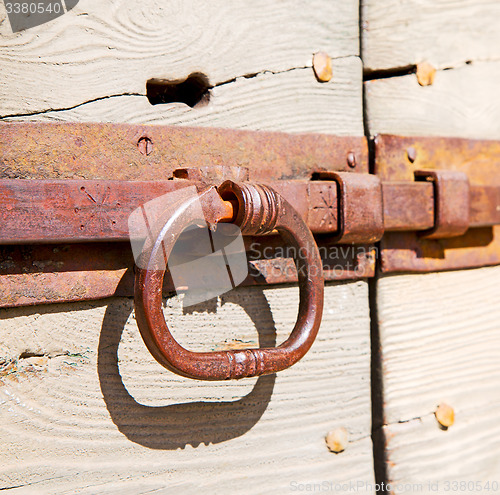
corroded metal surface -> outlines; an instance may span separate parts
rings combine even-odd
[[[47,303],[92,300],[118,295],[132,296],[131,287],[133,283],[133,267],[134,261],[129,243],[95,243],[87,244],[0,246],[0,307],[28,306]]]
[[[375,138],[375,172],[384,183],[384,206],[386,210],[388,205],[396,211],[400,211],[401,219],[391,218],[390,230],[403,230],[402,225],[413,208],[405,208],[406,203],[396,192],[400,181],[413,181],[415,172],[420,169],[431,170],[451,170],[467,174],[470,185],[470,228],[464,235],[447,239],[426,239],[414,232],[387,232],[380,243],[381,268],[383,272],[423,272],[458,269],[500,264],[500,227],[494,225],[500,224],[500,142],[462,139],[456,138],[408,137],[382,135]],[[425,207],[421,211],[420,230],[430,229],[434,227],[434,201],[427,196]],[[388,189],[392,189],[391,198],[386,201]],[[432,218],[432,223],[427,222]],[[432,211],[432,217],[428,214]]]
[[[134,209],[155,198],[192,185],[200,191],[210,186],[199,180],[128,181],[82,180],[0,180],[0,244],[63,242],[120,241],[128,240],[128,218]],[[381,182],[373,175],[325,172],[317,175],[328,180],[270,180],[265,182],[292,204],[313,233],[335,235],[331,240],[338,242],[370,243],[380,239],[383,231],[420,231],[434,227],[434,189],[430,182]],[[471,185],[469,223],[473,228],[500,224],[500,186]],[[343,216],[339,219],[339,204],[343,204]],[[338,191],[345,191],[339,196]]]
[[[430,271],[500,263],[498,227],[484,228],[500,224],[500,146],[498,142],[440,138],[378,136],[375,142],[375,170],[382,184],[382,208],[367,199],[364,175],[368,170],[368,155],[365,138],[315,135],[294,135],[226,130],[102,124],[10,124],[0,124],[0,253],[0,306],[9,306],[101,298],[113,295],[131,295],[133,259],[128,245],[128,217],[134,208],[162,195],[194,184],[200,192],[229,178],[239,183],[250,180],[265,183],[290,202],[316,237],[322,259],[325,280],[340,280],[374,276],[377,251],[370,243],[381,235],[380,222],[373,221],[382,215],[385,234],[381,242],[382,271]],[[453,170],[467,174],[470,184],[469,232],[455,239],[424,239],[415,233],[435,228],[436,200],[432,182],[415,182],[414,173],[418,170]],[[285,246],[278,235],[261,237],[245,236],[250,272],[244,285],[297,282],[297,275],[292,258],[283,254]],[[341,199],[342,181],[334,172],[354,171],[359,183],[347,196],[357,199],[357,204]],[[355,246],[339,246],[339,233],[346,229],[357,236],[343,241],[361,243]],[[56,243],[64,243],[71,255],[65,256]],[[167,292],[174,290],[166,279],[164,287]]]
[[[471,229],[463,236],[446,239],[422,239],[414,232],[388,233],[383,238],[380,251],[381,269],[383,273],[406,272],[430,272],[488,266],[500,264],[500,227]]]
[[[157,226],[151,226],[154,235],[147,239],[137,264],[135,291],[135,314],[142,337],[151,353],[160,364],[178,374],[191,378],[205,380],[236,379],[274,373],[290,367],[303,357],[313,344],[320,326],[323,306],[323,284],[322,265],[318,249],[311,233],[300,216],[288,202],[269,187],[245,183],[241,185],[228,181],[221,186],[219,194],[214,188],[209,188],[198,197],[209,224],[215,224],[222,220],[220,213],[224,199],[236,199],[238,204],[235,222],[243,233],[265,235],[276,229],[286,242],[295,248],[294,259],[297,267],[300,296],[299,311],[297,321],[288,339],[278,347],[232,350],[213,352],[192,352],[179,345],[170,332],[162,310],[162,289],[165,272],[164,259],[169,257],[175,243],[186,227],[199,218],[191,199],[179,204],[177,211],[182,211],[183,215],[169,215],[165,226],[162,220]]]
[[[418,170],[414,172],[416,180],[430,181],[433,185],[434,199],[434,224],[432,228],[427,231],[420,232],[420,235],[428,239],[438,239],[456,237],[466,233],[470,226],[470,184],[467,176],[465,173],[453,170]]]
[[[498,171],[500,156],[500,141],[476,140],[442,137],[408,137],[389,135],[380,135],[375,138],[375,168],[374,173],[379,176],[382,181],[414,181],[414,171],[421,169],[444,170],[454,170],[465,172],[469,178],[471,185],[500,186],[500,175]],[[414,159],[410,160],[407,153],[409,149],[413,149]]]
[[[161,180],[170,177],[174,169],[185,167],[195,168],[221,166],[248,168],[251,180],[303,178],[314,172],[325,170],[368,172],[368,153],[366,141],[363,137],[340,137],[321,134],[289,134],[273,132],[258,132],[223,129],[96,123],[2,123],[0,127],[0,139],[1,161],[0,178],[59,179]],[[347,163],[349,153],[353,153],[357,164],[354,170]]]
[[[338,230],[331,239],[338,242],[353,243],[366,243],[379,241],[384,233],[384,217],[382,187],[379,177],[368,174],[351,174],[339,172],[325,172],[319,174],[320,178],[336,181],[338,190]]]
[[[186,180],[146,181],[64,180],[17,180],[0,180],[0,244],[28,243],[108,241],[124,241],[129,239],[128,217],[136,208],[155,198],[189,186],[195,186],[200,192],[208,186],[205,182]],[[337,228],[337,190],[335,182],[311,182],[307,180],[281,181],[267,181],[270,185],[291,202],[312,231],[318,234],[334,232]]]
[[[134,293],[134,260],[129,242],[96,242],[88,243],[0,246],[0,307],[11,307],[101,299],[114,296],[132,297]],[[244,240],[247,253],[249,274],[240,286],[254,286],[275,284],[294,283],[298,281],[296,268],[284,242],[278,235],[261,237],[246,236]],[[364,245],[356,246],[332,244],[320,237],[317,242],[323,265],[324,281],[359,279],[373,277],[375,273],[376,251],[374,246]],[[163,286],[163,295],[168,296],[176,291],[167,273]]]

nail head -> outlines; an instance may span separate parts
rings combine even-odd
[[[412,163],[414,163],[416,159],[417,155],[417,152],[415,148],[413,147],[409,147],[407,150],[407,154],[408,160]]]
[[[356,167],[356,158],[355,153],[351,151],[351,152],[348,153],[347,158],[347,163],[349,167],[354,168]]]
[[[446,403],[441,403],[437,408],[435,412],[436,419],[442,427],[447,428],[454,424],[455,416],[454,409]]]
[[[349,438],[347,430],[342,427],[340,427],[330,431],[327,435],[325,439],[327,446],[330,451],[335,453],[339,453],[343,452],[346,448],[348,444]]]
[[[417,80],[420,86],[428,86],[433,84],[436,72],[436,70],[430,63],[426,62],[421,63],[417,64],[416,72]]]
[[[329,82],[332,78],[332,64],[330,56],[324,52],[318,52],[313,55],[313,69],[315,74],[318,81],[323,82]]]

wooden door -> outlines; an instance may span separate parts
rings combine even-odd
[[[436,274],[384,276],[373,281],[337,282],[326,285],[324,318],[316,343],[301,363],[277,375],[226,383],[204,383],[172,375],[155,362],[140,339],[130,298],[0,310],[0,488],[35,494],[98,493],[276,493],[351,490],[374,493],[374,483],[391,482],[395,493],[437,492],[428,483],[439,482],[438,492],[446,492],[445,482],[500,480],[498,445],[500,314],[499,267]],[[496,1],[378,1],[239,1],[81,0],[74,8],[52,22],[12,34],[4,4],[0,2],[0,122],[106,122],[218,127],[359,136],[381,133],[500,138],[500,128],[498,6]],[[180,342],[196,350],[281,343],[296,320],[298,295],[297,286],[240,289],[186,312],[180,297],[165,300],[165,311]],[[149,80],[182,80],[191,75],[209,88],[209,96],[188,105],[179,101],[152,105],[146,88]],[[322,50],[332,58],[333,78],[319,83],[312,68],[312,55]],[[325,445],[325,434],[340,427],[348,431],[348,442],[343,453],[333,454]],[[440,430],[433,413],[441,401],[455,409],[456,423],[446,431]],[[437,68],[433,85],[420,86],[414,69],[423,61]],[[13,175],[0,168],[1,178]]]

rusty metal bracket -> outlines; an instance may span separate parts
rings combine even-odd
[[[384,226],[382,186],[380,180],[377,176],[366,174],[361,175],[338,172],[320,172],[319,178],[325,180],[332,180],[337,183],[338,217],[337,233],[331,238],[333,242],[351,243],[356,244],[378,242],[384,234]]]
[[[432,202],[419,210],[418,216],[424,217],[426,212],[432,212],[433,222],[425,228],[423,224],[413,232],[391,225],[380,242],[380,268],[383,273],[440,271],[500,264],[500,142],[495,141],[432,137],[407,137],[382,135],[375,138],[374,145],[375,173],[384,183],[384,210],[395,208],[401,212],[402,220],[410,220],[403,217],[418,212],[411,205],[415,200],[424,205],[420,197],[394,194],[402,181],[417,191],[418,184],[432,189],[425,193],[428,199],[432,197]],[[413,182],[415,176],[421,178],[424,182]],[[388,195],[388,188],[394,190]]]
[[[434,193],[434,227],[428,231],[421,232],[420,235],[428,239],[438,239],[455,237],[460,236],[466,233],[470,226],[470,185],[467,175],[463,172],[451,170],[415,170],[415,176],[416,180],[430,181],[433,185]]]

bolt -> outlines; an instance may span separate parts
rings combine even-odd
[[[414,163],[417,157],[417,152],[415,148],[413,147],[409,147],[407,150],[407,154],[408,160],[412,163]]]
[[[137,145],[140,152],[142,154],[147,156],[148,155],[153,151],[153,144],[150,138],[146,137],[141,137],[138,142]]]
[[[436,69],[432,65],[427,62],[424,62],[417,64],[416,71],[417,80],[420,86],[428,86],[433,84],[436,72]]]
[[[445,403],[441,403],[437,408],[435,412],[435,416],[437,420],[443,429],[446,429],[454,424],[455,415],[454,410],[452,407]]]
[[[332,68],[331,57],[327,54],[323,52],[318,52],[313,55],[313,69],[316,77],[319,82],[327,82],[331,80],[332,76]]]
[[[351,152],[348,153],[347,158],[347,163],[349,167],[354,168],[356,167],[356,158],[355,153],[351,151]]]
[[[348,444],[349,439],[347,429],[340,427],[333,430],[328,433],[325,439],[327,446],[330,451],[338,454],[344,451]]]

